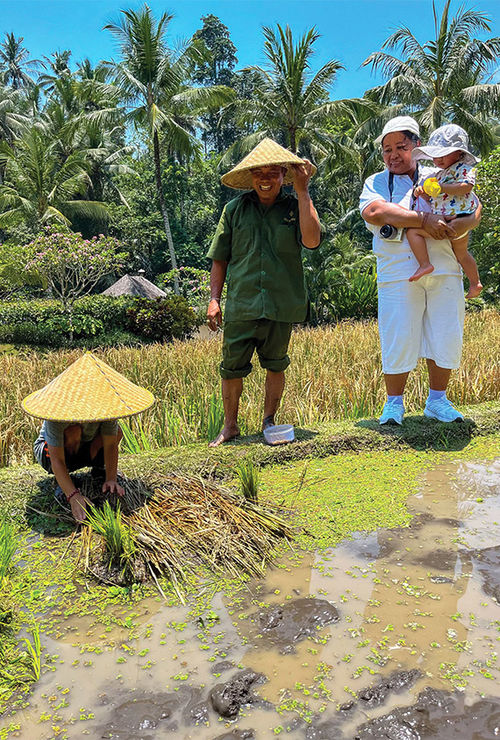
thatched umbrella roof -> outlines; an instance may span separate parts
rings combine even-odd
[[[151,282],[142,276],[132,275],[126,274],[102,293],[102,295],[115,297],[125,295],[140,296],[150,298],[166,297],[166,293]]]

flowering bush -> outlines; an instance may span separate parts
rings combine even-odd
[[[106,275],[120,268],[126,255],[118,251],[120,246],[119,242],[112,237],[101,235],[85,240],[80,233],[62,232],[52,232],[48,226],[44,233],[35,238],[27,247],[29,258],[24,266],[26,271],[33,275],[61,301],[70,326],[70,335],[72,339],[73,325],[73,305],[78,298],[89,293],[96,284]]]

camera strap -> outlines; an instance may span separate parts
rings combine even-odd
[[[418,167],[418,163],[417,163],[412,179],[413,184],[412,191],[410,210],[414,210],[416,202],[416,198],[414,196],[414,189],[418,181],[419,177]],[[390,200],[391,204],[393,200],[394,178],[394,172],[389,172],[389,178],[388,183]]]

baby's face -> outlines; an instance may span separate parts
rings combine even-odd
[[[446,169],[460,160],[463,153],[459,150],[449,154],[445,156],[433,158],[433,162],[438,168],[442,169]]]

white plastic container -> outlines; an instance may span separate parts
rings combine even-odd
[[[293,442],[295,438],[293,425],[289,424],[283,424],[281,425],[275,425],[265,428],[263,432],[265,440],[269,445],[275,445]]]

